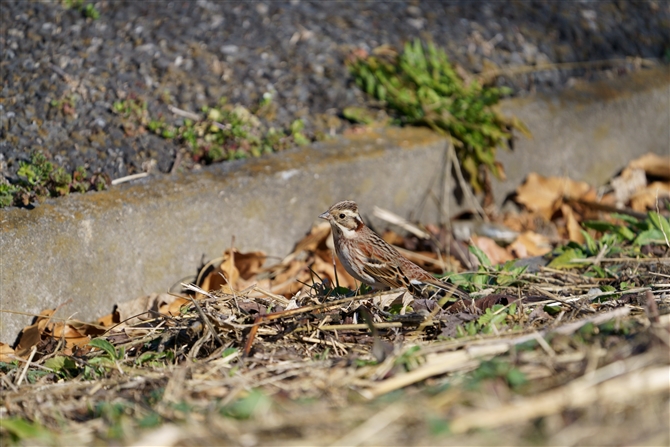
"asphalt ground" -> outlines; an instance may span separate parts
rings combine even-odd
[[[253,111],[266,95],[274,106],[262,119],[266,126],[287,129],[297,117],[305,121],[305,134],[312,140],[320,135],[341,133],[351,125],[341,117],[345,106],[379,106],[358,89],[343,61],[355,48],[368,51],[384,43],[400,49],[403,43],[418,37],[442,45],[453,62],[472,74],[493,68],[518,68],[550,63],[561,64],[554,69],[502,76],[494,82],[512,87],[515,95],[562,89],[577,81],[619,76],[640,68],[642,58],[666,62],[670,49],[670,3],[659,1],[521,1],[303,2],[216,2],[199,0],[176,2],[100,1],[91,4],[100,15],[95,20],[76,8],[67,8],[67,2],[3,1],[1,9],[0,66],[0,181],[16,182],[19,161],[26,161],[36,149],[70,172],[78,166],[116,178],[145,171],[169,172],[180,158],[179,170],[198,168],[198,164],[184,156],[185,147],[147,132],[134,132],[112,106],[117,101],[136,97],[146,103],[149,115],[168,120],[183,119],[172,114],[167,105],[198,113],[204,105],[216,105],[222,96]],[[604,65],[592,62],[614,60]]]

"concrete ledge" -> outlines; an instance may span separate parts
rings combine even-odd
[[[533,134],[533,140],[519,139],[514,152],[500,151],[498,159],[503,163],[508,177],[507,181],[495,183],[497,199],[515,190],[521,178],[534,171],[542,175],[566,176],[594,184],[603,184],[635,157],[651,151],[660,154],[670,154],[670,67],[664,66],[656,69],[642,71],[612,81],[587,84],[581,83],[559,94],[535,96],[509,100],[503,103],[502,111],[514,115],[527,124]]]
[[[73,300],[59,311],[59,316],[88,320],[110,312],[113,304],[153,292],[165,290],[180,278],[194,273],[201,260],[220,256],[235,235],[235,246],[245,251],[259,249],[281,258],[310,227],[316,216],[336,200],[354,198],[369,215],[375,205],[427,221],[436,221],[439,215],[432,198],[439,195],[439,183],[446,143],[427,129],[382,129],[265,158],[208,167],[199,172],[150,178],[102,192],[67,197],[45,203],[33,210],[0,210],[0,297],[2,309],[31,314]],[[670,153],[670,78],[667,68],[641,73],[621,82],[595,84],[552,96],[541,96],[505,102],[502,109],[523,119],[534,134],[534,140],[519,139],[515,152],[499,154],[507,170],[508,180],[497,184],[498,201],[515,188],[531,170],[547,175],[566,175],[596,183],[603,182],[634,157],[647,152]],[[0,312],[0,341],[11,342],[32,317]]]

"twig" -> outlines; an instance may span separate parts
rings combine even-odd
[[[149,172],[141,172],[143,173],[139,173],[130,175],[112,180],[111,185],[113,186],[121,184],[127,182],[143,178],[149,176]]]
[[[203,321],[207,326],[212,335],[220,346],[224,345],[223,341],[220,338],[209,320],[201,308],[197,303],[193,297],[188,297],[197,310],[200,316]]]
[[[455,418],[450,421],[451,433],[462,433],[474,428],[492,428],[512,424],[554,414],[569,408],[585,408],[597,401],[602,405],[609,403],[631,402],[649,394],[660,394],[668,391],[670,384],[668,380],[670,373],[670,367],[663,366],[643,371],[637,371],[642,367],[646,366],[645,362],[635,365],[641,355],[624,362],[616,362],[595,371],[591,378],[585,376],[557,389],[492,409],[477,410]]]
[[[551,293],[538,287],[534,287],[532,288],[541,294],[544,295],[557,302],[567,305],[575,310],[582,311],[586,310],[595,314],[596,310],[589,307],[584,307],[578,306],[571,302],[567,300],[562,299]]]
[[[32,359],[33,359],[35,355],[37,350],[37,346],[35,345],[33,346],[32,346],[30,355],[26,362],[21,374],[18,379],[16,385],[17,387],[20,386],[26,375],[28,370],[32,363]]]
[[[181,149],[180,151],[179,149],[176,153],[174,161],[169,173],[172,174],[176,171],[181,163],[183,157]]]
[[[430,377],[448,372],[473,368],[479,364],[478,357],[496,355],[504,353],[510,349],[510,344],[503,342],[499,342],[493,345],[439,354],[429,358],[425,364],[418,368],[405,374],[399,375],[378,383],[361,392],[367,399],[372,399],[395,390],[423,380]]]
[[[9,355],[9,357],[17,361],[24,363],[29,363],[31,367],[32,366],[41,369],[51,372],[55,372],[54,369],[41,365],[37,363],[32,363],[27,360],[22,358],[15,355]]]
[[[460,164],[455,151],[454,145],[450,138],[448,138],[449,150],[449,156],[452,160],[458,181],[463,193],[471,203],[476,212],[477,212],[484,221],[488,221],[488,218],[485,212],[470,189],[463,176]]]
[[[201,121],[202,119],[203,118],[199,115],[195,113],[180,109],[171,105],[168,105],[168,109],[173,113],[180,116],[191,119],[195,121]]]
[[[373,210],[373,215],[394,225],[398,226],[422,239],[429,239],[430,235],[418,227],[407,220],[391,212],[381,208],[375,206]]]
[[[366,443],[383,431],[390,425],[405,414],[406,408],[397,403],[385,408],[374,415],[350,432],[333,443],[332,446],[342,447],[347,446],[357,446]],[[377,441],[373,443],[377,444]]]
[[[670,258],[663,258],[659,257],[657,258],[605,258],[600,261],[603,262],[620,262],[643,263],[650,263],[648,262],[657,263],[663,263],[670,262]],[[569,261],[572,263],[578,263],[589,262],[592,260],[588,258],[576,258]]]
[[[385,291],[370,295],[356,296],[333,301],[326,303],[305,306],[294,309],[277,312],[256,317],[253,325],[249,333],[243,349],[244,355],[248,356],[251,350],[252,345],[258,330],[259,325],[270,321],[309,312],[323,310],[339,306],[346,303],[352,303],[356,301],[371,299],[377,296],[389,293],[388,291]],[[397,289],[396,292],[403,289]]]
[[[362,323],[358,324],[346,324],[324,325],[319,327],[320,330],[327,331],[337,331],[354,330],[358,330],[369,329],[369,325]],[[403,327],[403,323],[399,322],[385,322],[381,323],[373,323],[373,326],[378,329],[396,328]],[[292,332],[301,332],[309,330],[304,327],[299,327]]]

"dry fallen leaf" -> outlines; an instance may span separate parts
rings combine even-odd
[[[225,293],[229,293],[231,294],[238,289],[237,284],[240,274],[238,269],[235,264],[236,249],[231,250],[229,249],[224,252],[224,259],[219,268],[220,272],[225,276],[225,283],[221,285],[221,290]]]
[[[493,239],[486,237],[473,235],[472,239],[475,245],[484,252],[492,263],[495,264],[503,263],[508,261],[514,259],[505,249],[497,244]]]
[[[224,253],[223,260],[218,268],[213,269],[203,280],[199,286],[203,289],[209,291],[215,291],[220,290],[225,293],[232,294],[253,284],[255,276],[261,271],[267,257],[265,253],[261,251],[245,253],[241,253],[235,248],[231,249],[227,249]],[[195,297],[199,298],[199,294]]]
[[[541,256],[551,251],[552,249],[552,245],[547,237],[534,232],[527,231],[523,233],[507,248],[514,257],[523,258],[537,256]]]
[[[577,220],[574,213],[572,208],[566,204],[561,205],[561,211],[565,220],[566,224],[566,228],[569,240],[581,244],[584,242],[584,237],[581,231],[581,226]]]
[[[534,173],[528,175],[525,183],[516,189],[517,194],[516,201],[525,206],[528,210],[541,213],[549,221],[554,212],[558,209],[560,201],[564,198],[571,199],[578,199],[584,197],[591,189],[590,185],[584,182],[578,182],[565,177],[544,177]]]
[[[181,307],[191,302],[189,299],[181,298],[176,297],[173,301],[169,303],[165,303],[159,307],[159,312],[165,315],[176,316],[181,315]]]
[[[41,337],[46,328],[51,316],[54,312],[54,310],[44,310],[33,324],[28,326],[23,329],[18,343],[16,347],[16,355],[22,358],[27,358],[32,347],[37,345],[41,341]]]
[[[120,313],[118,307],[115,306],[115,308],[112,313],[102,317],[97,320],[97,324],[102,326],[108,328],[112,327],[120,323],[121,321]]]
[[[331,225],[327,222],[323,222],[311,228],[313,229],[300,241],[296,245],[292,253],[287,256],[283,259],[282,264],[288,264],[304,251],[310,251],[312,252],[316,250],[318,246],[322,245],[326,239],[330,236],[331,230]]]
[[[670,179],[670,156],[661,156],[654,153],[648,153],[632,161],[628,164],[628,168],[635,169],[642,169],[648,175],[665,179]]]
[[[11,356],[15,355],[15,351],[7,344],[0,342],[0,361],[3,362],[9,363],[10,362],[14,360]]]
[[[261,269],[267,258],[266,254],[260,250],[255,252],[243,253],[235,252],[235,265],[239,272],[240,279],[249,280],[261,271]]]
[[[635,193],[630,200],[630,205],[633,210],[643,212],[655,209],[657,205],[657,201],[660,201],[661,199],[670,197],[670,182],[654,182],[642,190]]]
[[[72,325],[59,322],[53,325],[53,329],[51,336],[56,339],[65,340],[65,345],[64,354],[71,355],[75,347],[82,347],[88,344],[92,337],[83,334]]]

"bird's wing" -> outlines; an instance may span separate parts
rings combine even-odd
[[[363,267],[363,271],[370,276],[387,286],[393,288],[399,288],[403,287],[409,289],[412,287],[410,281],[402,271],[399,265],[391,262],[385,261],[372,257],[367,257],[364,262]]]
[[[403,269],[412,269],[407,265],[402,265],[390,261],[386,261],[371,257],[367,257],[364,263],[363,269],[365,273],[387,286],[393,288],[406,288],[409,292],[418,297],[426,297],[441,298],[443,297],[470,300],[470,296],[466,292],[462,291],[455,285],[441,281],[426,272],[425,275],[411,274],[412,278],[420,277],[422,279],[409,279],[408,274],[417,272],[408,272]]]

